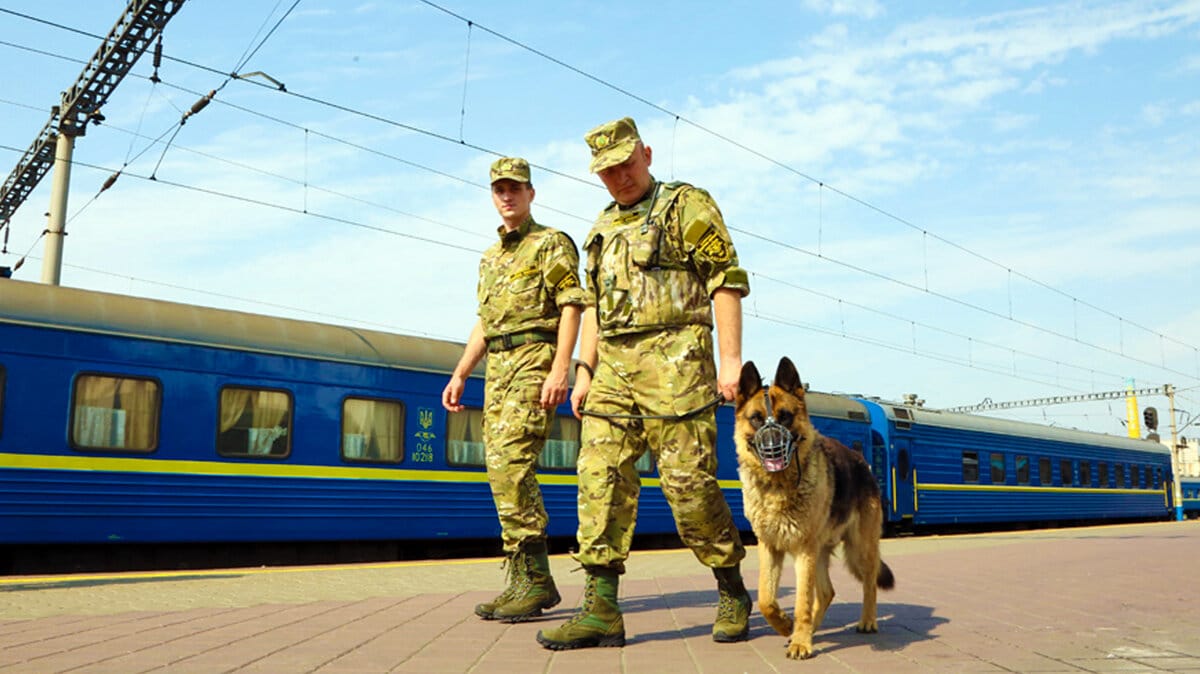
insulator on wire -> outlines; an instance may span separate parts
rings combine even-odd
[[[156,84],[162,81],[161,80],[158,75],[158,70],[161,64],[162,56],[162,36],[160,34],[154,50],[153,59],[153,72],[150,81]]]
[[[122,171],[117,171],[108,177],[103,184],[98,193],[98,194],[103,192],[113,186],[119,177]]]
[[[208,105],[216,94],[216,90],[214,89],[191,106],[190,110],[184,114],[181,120],[181,124],[185,123],[188,118],[198,113]]]

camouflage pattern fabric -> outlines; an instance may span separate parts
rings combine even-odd
[[[546,410],[540,407],[541,388],[553,362],[554,346],[548,343],[531,343],[508,350],[491,353],[487,356],[483,428],[488,479],[501,528],[501,536],[505,553],[515,553],[523,542],[544,538],[548,518],[536,476],[537,461],[551,428],[553,410]]]
[[[656,183],[649,196],[628,208],[613,202],[599,216],[584,245],[587,256],[585,268],[589,299],[596,305],[601,337],[683,325],[712,325],[711,295],[719,288],[731,288],[746,296],[749,292],[748,274],[738,266],[738,259],[721,214],[714,200],[703,190],[684,183]]]
[[[477,292],[480,317],[486,338],[530,330],[557,332],[562,305],[584,304],[584,292],[580,286],[578,272],[579,258],[573,242],[565,233],[538,224],[530,217],[516,230],[508,233],[503,226],[497,229],[501,240],[486,250],[480,262]]]
[[[636,523],[640,477],[633,464],[649,449],[657,465],[663,491],[672,509],[680,537],[706,567],[728,567],[739,563],[746,553],[717,479],[715,412],[711,409],[683,420],[613,420],[585,415],[578,465],[579,561],[584,565],[623,569]],[[590,412],[606,414],[678,414],[692,411],[713,400],[717,390],[711,331],[706,325],[690,325],[671,330],[659,330],[605,338],[598,343],[599,363],[584,406]]]
[[[531,179],[529,163],[524,159],[517,157],[502,157],[492,164],[490,170],[490,182],[494,183],[499,180],[506,179],[524,183],[530,183]]]
[[[505,552],[516,553],[522,542],[543,538],[548,520],[536,478],[536,463],[551,429],[553,411],[540,408],[541,388],[553,365],[556,343],[533,342],[505,351],[494,351],[487,355],[483,429],[488,477],[501,528]],[[528,219],[512,233],[498,227],[499,241],[488,249],[481,258],[478,290],[479,314],[486,338],[530,330],[557,332],[563,305],[582,304],[585,298],[578,279],[578,254],[569,236]]]
[[[597,126],[587,133],[584,138],[592,153],[592,159],[589,166],[590,173],[596,173],[606,168],[622,163],[631,156],[641,139],[634,121],[630,116]]]

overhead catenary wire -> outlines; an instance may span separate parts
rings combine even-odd
[[[695,123],[630,92],[612,85],[601,79],[587,73],[504,35],[472,22],[482,30],[523,48],[593,80],[618,91],[656,109],[680,119],[700,129],[736,146],[753,153],[770,162],[817,183],[820,189],[828,189],[833,192],[893,219],[922,233],[923,240],[930,236],[949,245],[1006,270],[1010,275],[1014,273],[1033,282],[1037,281],[1014,271],[986,257],[955,244],[871,204],[839,190],[789,166],[783,164],[732,139]],[[455,140],[427,130],[421,129],[363,111],[309,96],[298,95],[298,97],[312,102],[330,106],[340,110],[397,126],[405,129],[495,155],[499,153],[466,142],[462,139]],[[1158,335],[1161,340],[1168,340],[1174,343],[1191,348],[1195,348],[1176,339],[1159,333],[1065,293],[1044,284],[1037,284],[1069,298],[1075,303],[1086,306],[1144,331]],[[900,284],[915,290],[922,289],[893,278],[838,261],[827,256],[819,255],[822,260],[834,262],[855,270],[870,274],[887,281]],[[983,307],[938,293],[930,293],[937,297],[954,301],[964,306],[983,311],[997,316],[1004,317]],[[1086,346],[1096,347],[1096,345],[1080,340],[1077,335],[1073,338],[1051,331],[1054,336],[1064,338]],[[470,20],[448,11],[433,3],[425,2],[429,5],[465,21]],[[194,67],[215,71],[204,66],[177,59],[172,59]],[[1040,326],[1026,322],[1014,321],[1027,327],[1045,331]],[[577,180],[574,176],[550,170],[554,173]],[[1109,351],[1119,356],[1129,358],[1125,353]],[[1143,361],[1133,359],[1144,364],[1163,366]],[[548,167],[538,167],[549,171]],[[293,92],[284,92],[294,96]],[[251,83],[266,86],[256,82]],[[1011,316],[1005,318],[1012,320]]]
[[[899,280],[878,272],[860,267],[820,253],[815,254],[805,249],[769,238],[750,231],[734,227],[729,229],[760,239],[777,246],[817,257],[825,261],[890,282],[901,285],[911,290],[928,293],[932,296],[970,308],[987,313],[995,317],[1004,318],[1018,324],[1087,346],[1105,351],[1118,356],[1130,358],[1141,363],[1159,367],[1183,376],[1191,377],[1192,375],[1144,360],[1133,358],[1119,351],[1114,351],[1105,347],[1081,340],[1076,336],[1068,336],[1027,321],[1022,321],[957,298],[941,293],[934,292],[922,287]],[[365,115],[373,119],[386,119],[375,115],[337,104],[320,101],[324,104],[330,105],[338,109],[356,114]],[[229,104],[233,107],[299,128],[303,128],[272,116],[263,114],[241,106]],[[421,130],[426,133],[450,142],[456,141],[435,133]],[[391,120],[386,120],[407,129],[416,128]],[[283,92],[311,100],[320,100],[291,92]],[[823,189],[828,187],[820,182],[819,187]],[[496,155],[501,154],[494,151],[484,150]],[[376,151],[363,147],[359,149]]]
[[[1120,374],[1046,358],[1030,352],[1015,349],[925,323],[913,322],[914,327],[918,326],[922,328],[938,332],[997,349],[1001,349],[1058,366],[1062,366],[1120,379]],[[767,274],[752,272],[754,276],[798,290],[812,294],[843,304],[900,321],[910,322],[910,319],[888,312],[873,308],[780,279]],[[299,184],[299,182],[286,176],[263,170],[238,162],[223,159],[210,154],[193,150],[186,150],[199,155],[235,166]],[[358,201],[365,201],[352,196],[324,190],[334,195]],[[947,356],[936,358],[946,362],[962,363]],[[991,372],[996,372],[995,368],[981,368]],[[400,212],[411,217],[421,217],[411,214]],[[968,356],[966,364],[973,367]],[[1046,381],[1039,379],[1037,383],[1046,383]],[[910,351],[917,352],[915,347]],[[377,204],[371,204],[383,207],[387,207]],[[469,233],[467,230],[460,230]]]
[[[309,211],[307,212],[295,207],[246,196],[233,194],[217,190],[135,173],[127,172],[124,175],[168,186],[270,208],[306,217],[310,217],[384,233],[415,240],[434,245],[479,254],[483,253],[482,249],[471,248],[452,243],[406,233],[341,217]],[[112,168],[89,163],[78,160],[72,160],[72,166],[79,166],[102,171],[112,171]],[[0,149],[16,152],[22,151],[12,146],[0,144]]]

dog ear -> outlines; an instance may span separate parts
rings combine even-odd
[[[799,375],[794,365],[790,359],[785,356],[780,360],[774,380],[773,384],[793,393],[803,392],[803,385]]]
[[[762,389],[762,379],[756,367],[752,361],[747,361],[743,366],[741,371],[735,405],[736,409],[740,409],[745,402]]]

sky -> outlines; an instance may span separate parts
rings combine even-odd
[[[536,1],[521,3],[296,0],[186,1],[165,29],[157,84],[150,54],[140,60],[102,109],[106,120],[77,140],[71,177],[62,285],[462,341],[475,321],[477,264],[500,224],[488,194],[487,168],[499,155],[524,156],[534,165],[534,218],[581,241],[610,198],[588,169],[587,130],[626,114],[636,119],[660,180],[686,180],[711,192],[721,209],[753,289],[744,306],[743,355],[769,377],[780,357],[789,356],[812,389],[898,400],[911,393],[937,408],[1138,388],[1176,386],[1181,425],[1200,410],[1200,0],[1129,2],[882,2],[870,0],[797,0],[765,3]],[[9,172],[126,7],[121,1],[0,0],[0,167]],[[0,266],[24,263],[13,278],[39,281],[51,180],[47,177],[12,219]],[[1014,409],[992,415],[1124,435],[1125,404],[1117,400]],[[211,89],[215,100],[179,127],[184,112]],[[98,193],[107,176],[124,169],[113,188]],[[1165,412],[1165,396],[1138,399]]]

